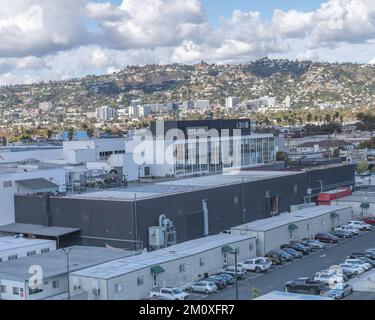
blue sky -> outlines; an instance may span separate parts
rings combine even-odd
[[[180,63],[193,64],[203,60],[210,63],[245,63],[263,57],[335,62],[346,62],[375,63],[375,0],[94,0],[20,0],[14,1],[0,0],[0,85],[16,83],[67,79],[92,74],[112,73],[128,65]]]

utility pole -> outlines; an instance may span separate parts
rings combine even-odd
[[[235,278],[236,284],[235,282],[236,288],[236,300],[238,300],[238,280],[237,267],[238,269],[237,262],[237,250],[234,250],[229,253],[234,254],[235,266]]]
[[[243,219],[243,223],[246,223],[246,217],[245,200],[244,183],[244,177],[242,177],[242,211]]]
[[[67,275],[68,277],[68,300],[71,300],[70,291],[70,282],[69,275],[70,271],[69,258],[69,254],[70,254],[72,249],[70,248],[65,248],[63,249],[62,250],[62,251],[66,256]]]

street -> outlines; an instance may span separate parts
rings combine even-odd
[[[327,246],[325,250],[320,250],[300,260],[279,266],[274,267],[266,273],[258,275],[254,273],[250,273],[245,280],[239,281],[239,300],[247,300],[252,298],[252,289],[255,288],[263,295],[272,291],[284,291],[283,286],[285,282],[296,279],[300,277],[312,276],[317,272],[321,270],[326,269],[333,265],[337,265],[343,262],[350,253],[356,252],[360,252],[368,248],[375,248],[375,231],[371,231],[362,234],[352,239],[346,240],[342,240],[339,244]],[[201,299],[206,300],[235,300],[235,286],[231,286],[223,290],[208,296],[202,296]],[[346,299],[358,300],[375,299],[375,293],[365,293],[355,292]]]

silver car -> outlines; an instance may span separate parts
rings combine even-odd
[[[200,281],[195,283],[190,287],[190,291],[195,292],[203,293],[208,294],[215,292],[219,289],[217,287],[213,282],[209,281]]]

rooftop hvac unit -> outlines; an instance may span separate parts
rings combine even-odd
[[[161,215],[159,218],[159,226],[153,226],[149,227],[149,244],[152,249],[156,249],[163,248],[176,244],[177,240],[176,230],[171,220],[167,219],[165,215]]]

